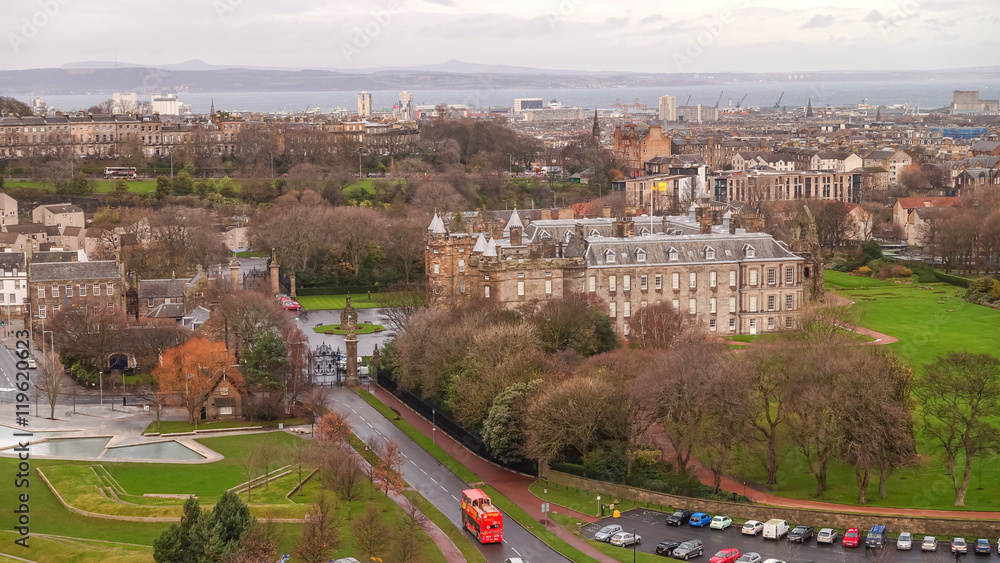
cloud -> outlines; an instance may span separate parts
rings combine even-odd
[[[426,2],[432,4],[441,5],[439,6],[453,7],[457,4],[452,0],[423,0]]]
[[[654,14],[641,19],[640,23],[646,24],[649,23],[653,23],[664,19],[663,15]]]
[[[625,25],[628,21],[628,17],[610,17],[605,20],[604,25],[607,26],[620,26]]]
[[[835,19],[833,15],[827,14],[815,14],[809,21],[802,25],[800,29],[807,29],[828,27],[833,23]]]
[[[863,21],[868,22],[877,22],[882,20],[883,18],[882,14],[876,9],[873,9],[864,19]]]

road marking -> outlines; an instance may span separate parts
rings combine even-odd
[[[518,557],[521,557],[521,555],[519,551],[515,548],[512,547],[512,549]]]
[[[413,465],[418,467],[419,469],[419,467],[414,461],[410,460],[410,461]]]
[[[441,489],[445,491],[446,493],[447,491],[448,490],[444,487],[439,485]]]
[[[423,474],[427,475],[426,471],[421,468],[419,468],[419,465],[418,467]]]
[[[369,427],[374,429],[374,426],[370,423],[366,423]]]
[[[408,459],[408,455],[407,457],[405,453],[400,452],[400,454],[403,458]]]
[[[452,494],[452,498],[457,502],[459,501],[459,499],[453,495]]]
[[[438,483],[435,478],[431,477],[430,478],[433,482]]]

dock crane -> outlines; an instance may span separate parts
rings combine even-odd
[[[785,92],[782,92],[781,96],[780,96],[778,101],[774,104],[774,109],[779,109],[782,100]]]
[[[740,109],[743,102],[744,102],[748,95],[748,93],[744,95],[744,96],[736,105],[736,109]]]
[[[685,101],[685,106],[689,106],[692,95],[689,95],[689,96],[686,102]]]
[[[724,90],[723,92],[721,92],[719,97],[714,107],[717,108],[718,108],[722,98],[724,94]]]

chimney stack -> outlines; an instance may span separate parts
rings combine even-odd
[[[609,205],[604,205],[602,211],[602,217],[605,218],[611,218],[611,206]]]
[[[516,247],[522,246],[522,231],[521,227],[511,227],[510,232],[509,230],[511,246]]]
[[[541,220],[551,220],[552,216],[552,210],[548,208],[544,208],[542,209],[541,210]]]

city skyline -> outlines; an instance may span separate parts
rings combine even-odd
[[[471,63],[578,71],[689,72],[805,72],[823,70],[915,70],[993,65],[1000,40],[991,32],[1000,21],[985,0],[975,0],[959,6],[942,0],[845,1],[838,4],[813,3],[805,7],[789,0],[707,0],[696,5],[669,6],[645,0],[620,5],[578,0],[460,2],[456,0],[388,0],[380,3],[299,1],[219,0],[151,4],[127,13],[109,0],[96,0],[85,5],[65,0],[12,5],[3,25],[6,55],[0,58],[0,70],[58,67],[82,61],[107,61],[156,66],[200,58],[214,65],[357,70],[388,67],[417,67],[457,59]],[[150,41],[153,27],[162,30],[163,39]],[[94,33],[101,28],[113,29],[115,33]]]

